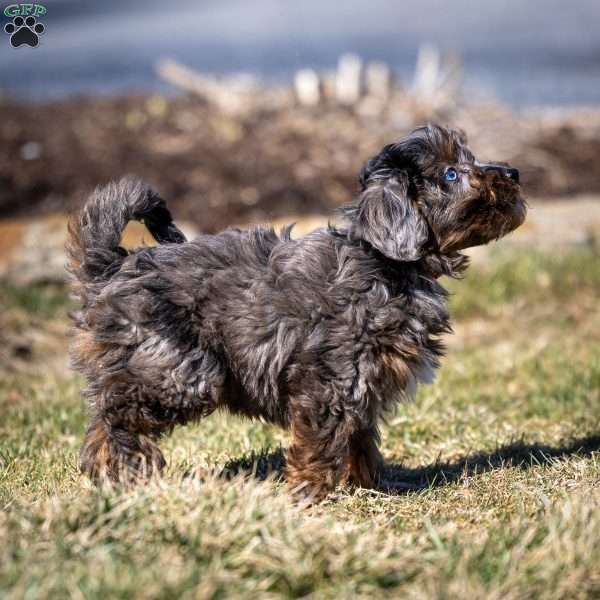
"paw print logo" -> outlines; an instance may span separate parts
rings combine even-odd
[[[36,47],[39,42],[39,36],[44,33],[45,27],[42,23],[38,22],[34,16],[29,16],[25,18],[17,16],[13,18],[12,22],[5,25],[4,31],[11,36],[10,41],[11,45],[16,48],[22,45],[27,45],[31,47]]]

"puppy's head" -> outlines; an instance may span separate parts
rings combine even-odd
[[[345,215],[351,219],[350,233],[353,238],[365,240],[389,258],[401,261],[415,261],[430,253],[449,254],[499,238],[518,227],[524,220],[527,206],[521,197],[518,171],[503,163],[479,163],[466,146],[464,137],[458,132],[433,125],[417,128],[405,139],[387,146],[364,166],[360,178],[363,191],[356,205],[345,210]]]

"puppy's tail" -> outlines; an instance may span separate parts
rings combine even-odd
[[[67,244],[67,254],[69,259],[68,270],[81,284],[98,283],[106,281],[119,269],[127,252],[120,244],[123,231],[130,220],[136,220],[144,223],[151,234],[160,243],[181,243],[186,241],[185,236],[174,224],[165,202],[158,194],[141,181],[128,177],[98,189],[92,194],[79,214],[74,216],[69,223],[69,236]]]

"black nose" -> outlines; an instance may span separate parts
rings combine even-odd
[[[519,173],[518,169],[502,165],[490,163],[477,163],[477,167],[479,167],[482,171],[486,172],[491,171],[495,171],[519,184]]]
[[[518,169],[510,167],[506,167],[504,172],[505,176],[506,176],[510,179],[514,180],[517,183],[519,183],[519,173]]]

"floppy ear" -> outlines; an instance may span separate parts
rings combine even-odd
[[[362,194],[353,217],[353,235],[368,242],[386,256],[392,259],[406,262],[419,260],[423,255],[425,245],[429,238],[429,227],[413,201],[408,197],[408,176],[400,171],[388,172],[387,177],[371,178],[370,183]]]

